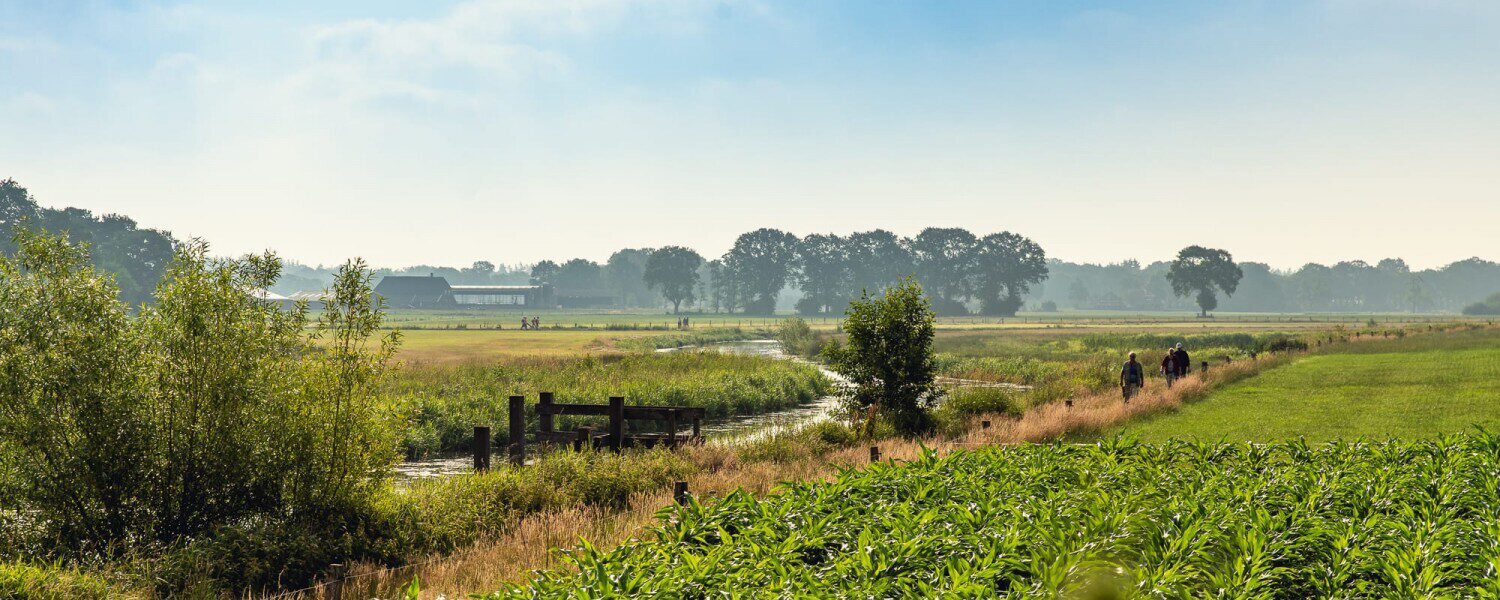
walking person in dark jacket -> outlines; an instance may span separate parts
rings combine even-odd
[[[1139,390],[1144,383],[1144,372],[1143,365],[1137,361],[1137,356],[1135,352],[1130,352],[1127,361],[1122,367],[1120,378],[1123,400],[1127,403]]]
[[[1178,378],[1186,377],[1190,371],[1191,361],[1188,353],[1184,348],[1181,342],[1176,344],[1176,349],[1174,355],[1174,361],[1176,368]]]
[[[1168,388],[1170,389],[1177,376],[1177,371],[1175,359],[1175,352],[1174,348],[1170,347],[1166,351],[1160,365],[1160,371],[1166,382]]]

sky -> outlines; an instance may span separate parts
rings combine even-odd
[[[800,235],[884,228],[909,236],[928,226],[964,226],[979,234],[1008,230],[1031,237],[1055,258],[1076,261],[1164,260],[1189,243],[1212,246],[1277,267],[1398,256],[1421,268],[1470,257],[1500,258],[1500,2],[1485,0],[998,2],[592,0],[101,2],[0,0],[0,178],[16,178],[44,205],[123,214],[182,238],[200,237],[223,255],[272,249],[289,259],[317,265],[360,255],[378,266],[505,264],[580,257],[602,260],[617,248],[685,245],[716,257],[746,230],[774,226]]]

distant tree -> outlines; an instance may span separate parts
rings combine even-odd
[[[1222,292],[1227,296],[1233,295],[1243,274],[1227,251],[1190,245],[1179,252],[1167,275],[1175,295],[1183,297],[1196,293],[1196,300],[1203,317],[1218,306],[1216,292]]]
[[[832,368],[846,379],[845,390],[851,408],[858,410],[873,406],[901,432],[910,436],[930,430],[932,422],[927,410],[940,399],[941,392],[936,383],[936,365],[932,346],[935,333],[935,316],[921,286],[914,279],[908,278],[877,296],[866,294],[849,306],[842,327],[847,336],[846,343],[829,345],[823,354]]]
[[[1088,304],[1091,298],[1088,288],[1084,284],[1082,280],[1075,279],[1070,285],[1068,293],[1068,298],[1074,308],[1085,308]]]
[[[735,283],[739,303],[748,314],[770,314],[774,312],[777,297],[789,278],[798,240],[796,236],[776,229],[764,228],[740,235],[723,260],[728,279]]]
[[[723,312],[723,299],[721,292],[722,263],[718,260],[712,260],[704,263],[699,270],[699,283],[696,298],[700,305],[713,312]]]
[[[1477,316],[1483,316],[1500,315],[1500,293],[1495,293],[1482,301],[1471,304],[1465,307],[1462,312],[1464,315]]]
[[[468,268],[461,270],[460,279],[454,283],[460,282],[481,285],[490,283],[495,273],[496,269],[495,265],[488,261],[476,261]]]
[[[534,265],[531,270],[530,277],[530,281],[531,285],[550,285],[554,283],[560,268],[558,264],[550,260],[544,260]]]
[[[1431,299],[1427,293],[1425,283],[1421,277],[1417,275],[1408,273],[1406,278],[1408,285],[1405,296],[1405,300],[1412,313],[1416,313],[1420,306],[1428,304]]]
[[[978,241],[976,248],[976,263],[977,289],[982,305],[982,312],[987,315],[1013,316],[1024,302],[1023,298],[1033,285],[1046,279],[1048,272],[1045,253],[1040,246],[1028,238],[1009,232],[1003,232],[988,235]]]
[[[878,229],[872,231],[855,233],[844,239],[849,267],[849,288],[846,292],[846,299],[851,300],[859,298],[864,291],[877,293],[907,277],[915,275],[915,268],[911,252],[904,240],[889,231]]]
[[[798,311],[805,314],[818,314],[830,311],[845,301],[845,295],[851,275],[847,246],[841,237],[830,234],[811,234],[801,239],[796,245],[794,262],[793,279],[805,296],[797,303]]]
[[[936,297],[937,311],[942,314],[963,314],[968,311],[961,302],[972,295],[978,238],[963,228],[926,228],[909,242],[917,276],[924,288]]]
[[[696,252],[690,249],[678,246],[668,246],[651,252],[643,272],[643,281],[647,287],[658,290],[673,306],[673,314],[679,314],[682,301],[691,301],[694,297],[694,291],[699,278],[699,269],[704,263],[703,258]]]
[[[603,269],[598,263],[580,258],[575,258],[561,265],[556,274],[554,284],[559,294],[594,294],[604,291]]]
[[[10,255],[15,252],[16,246],[12,239],[12,229],[26,221],[34,226],[41,226],[41,209],[26,188],[22,187],[13,179],[0,180],[0,253]]]
[[[656,306],[660,298],[654,295],[643,279],[649,258],[654,250],[649,248],[635,249],[628,248],[617,251],[610,256],[604,267],[605,280],[608,286],[618,293],[623,306]]]

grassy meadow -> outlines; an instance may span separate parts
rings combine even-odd
[[[1123,427],[1121,433],[1150,441],[1184,438],[1208,440],[1259,441],[1299,438],[1315,441],[1361,438],[1422,437],[1465,431],[1477,425],[1500,430],[1500,331],[1482,330],[1446,336],[1430,336],[1357,345],[1336,352],[1312,356],[1236,383],[1177,411]]]

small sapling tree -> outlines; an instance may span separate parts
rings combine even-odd
[[[859,300],[852,302],[846,313],[843,329],[847,334],[847,343],[829,346],[824,352],[825,358],[835,371],[846,378],[845,392],[851,407],[857,410],[873,407],[889,419],[898,431],[910,436],[930,430],[932,423],[927,410],[941,395],[935,383],[936,369],[932,346],[935,327],[934,313],[920,285],[908,278],[874,298],[867,293]]]
[[[1227,296],[1233,295],[1243,274],[1240,268],[1234,263],[1230,254],[1226,250],[1205,248],[1197,245],[1181,249],[1169,270],[1167,277],[1175,294],[1180,297],[1196,294],[1196,301],[1201,310],[1200,315],[1205,317],[1218,306],[1217,292],[1222,292]]]

